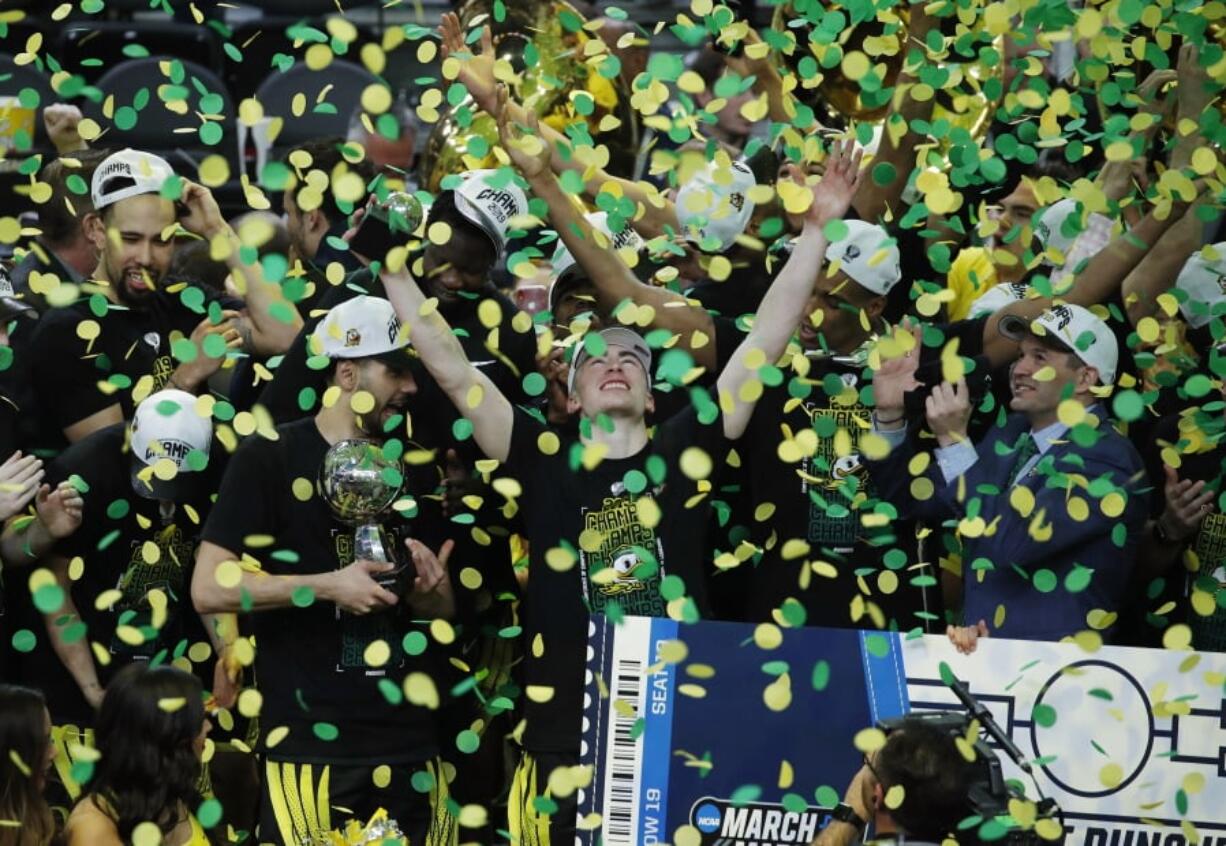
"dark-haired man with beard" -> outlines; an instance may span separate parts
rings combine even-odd
[[[412,691],[408,703],[401,694],[408,676],[418,680],[406,689],[416,692],[427,679],[441,678],[446,666],[438,644],[413,652],[406,637],[415,622],[453,617],[456,602],[446,568],[452,545],[444,544],[438,558],[423,544],[413,540],[397,555],[402,561],[411,555],[416,575],[399,596],[376,579],[394,568],[392,564],[356,558],[353,528],[338,521],[320,494],[318,483],[328,450],[343,440],[361,439],[384,443],[385,455],[407,438],[405,412],[418,387],[409,369],[408,339],[387,300],[362,295],[333,308],[315,333],[318,347],[329,360],[329,400],[316,415],[276,427],[276,438],[251,437],[232,456],[197,555],[191,595],[199,613],[251,612],[257,647],[255,668],[262,699],[264,778],[258,842],[295,844],[314,839],[347,817],[365,819],[384,807],[413,843],[453,843],[455,822],[446,811],[447,782],[439,766],[436,714]]]
[[[168,387],[195,393],[220,366],[228,350],[240,347],[254,354],[272,355],[285,351],[301,326],[301,319],[278,285],[265,281],[258,263],[245,264],[239,256],[242,245],[207,188],[176,176],[163,158],[127,148],[110,156],[96,168],[90,184],[94,210],[85,217],[84,228],[100,257],[86,299],[46,312],[32,344],[33,379],[48,431],[73,443],[104,427],[131,418],[137,401],[155,391]],[[221,302],[195,287],[166,284],[178,227],[209,241],[214,248],[227,250],[226,260],[247,302]],[[177,188],[178,203],[165,197]]]

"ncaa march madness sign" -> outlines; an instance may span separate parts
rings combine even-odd
[[[813,628],[792,629],[714,622],[683,626],[666,619],[628,617],[617,626],[596,615],[590,627],[582,757],[595,770],[592,784],[580,794],[580,817],[600,813],[600,827],[580,836],[591,846],[643,846],[672,842],[678,827],[689,826],[688,842],[711,846],[807,846],[824,825],[862,761],[852,742],[856,733],[879,720],[913,712],[962,710],[941,678],[939,665],[946,663],[1031,761],[1044,795],[1055,798],[1063,810],[1068,846],[1184,846],[1197,838],[1202,846],[1226,845],[1226,655],[1114,647],[1088,652],[1076,645],[988,639],[970,656],[959,655],[945,637]],[[1005,777],[1020,780],[1033,800],[1033,784],[1002,754]]]

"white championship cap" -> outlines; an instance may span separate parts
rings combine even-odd
[[[974,318],[986,315],[990,315],[1011,304],[1025,299],[1030,286],[1025,280],[1016,282],[1000,283],[990,288],[972,302],[968,316]]]
[[[385,356],[391,353],[399,353],[409,348],[409,341],[390,302],[383,298],[361,295],[334,306],[319,324],[314,333],[315,348],[319,353],[332,359],[352,359]]]
[[[1118,341],[1106,323],[1087,309],[1079,305],[1061,304],[1049,308],[1029,324],[1024,318],[1014,315],[1005,316],[1000,322],[999,329],[1002,335],[1016,341],[1032,336],[1049,338],[1067,349],[1089,366],[1096,368],[1101,385],[1114,384],[1118,363]]]
[[[212,443],[213,429],[211,418],[197,412],[197,397],[182,390],[168,389],[151,394],[137,407],[130,427],[131,481],[134,492],[143,497],[176,501],[183,497],[190,489],[181,476],[197,472],[202,467],[192,468],[196,460],[189,457],[194,453],[201,454],[207,460]],[[165,459],[172,462],[176,472],[169,478],[155,466]]]
[[[598,231],[608,238],[612,248],[616,251],[628,248],[636,252],[642,249],[645,243],[644,239],[628,223],[621,232],[614,233],[609,225],[607,212],[601,211],[586,214],[585,218],[594,230]],[[553,276],[555,280],[561,277],[575,266],[576,261],[560,238],[551,263]]]
[[[94,171],[91,182],[91,198],[95,209],[100,211],[104,208],[127,198],[144,194],[156,194],[160,192],[165,181],[175,175],[168,162],[156,155],[128,148],[109,155]]]
[[[745,232],[754,210],[754,203],[749,197],[749,191],[757,182],[749,166],[740,160],[725,168],[713,162],[694,174],[678,191],[675,204],[676,215],[683,232],[695,231],[699,244],[711,240],[715,242],[714,251],[722,253],[731,247],[739,236]]]
[[[464,218],[481,229],[493,243],[497,256],[501,256],[506,246],[513,219],[528,213],[528,200],[524,191],[512,181],[501,178],[494,181],[493,176],[499,171],[491,169],[467,171],[461,175],[463,181],[455,190],[455,204],[458,211]],[[493,187],[490,183],[495,181],[504,187]]]
[[[900,252],[894,239],[880,226],[858,220],[843,221],[848,229],[847,236],[827,245],[825,257],[828,263],[838,262],[838,269],[867,290],[883,297],[901,280]]]
[[[1176,280],[1176,288],[1188,295],[1180,305],[1180,310],[1188,325],[1194,328],[1200,328],[1208,324],[1214,317],[1226,313],[1226,308],[1222,304],[1226,299],[1226,242],[1219,242],[1211,247],[1217,258],[1210,260],[1200,251],[1193,254],[1185,263]]]

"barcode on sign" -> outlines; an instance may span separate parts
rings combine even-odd
[[[639,718],[643,681],[643,661],[620,658],[615,661],[613,683],[610,694],[612,730],[605,784],[604,819],[605,843],[613,846],[632,845],[638,822],[640,783],[643,738],[641,730],[636,737],[635,726]]]

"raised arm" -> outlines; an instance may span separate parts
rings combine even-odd
[[[911,95],[918,78],[905,70],[898,77],[878,148],[873,161],[873,169],[883,173],[888,170],[884,165],[892,167],[893,178],[879,185],[876,179],[864,179],[852,204],[862,220],[876,222],[889,211],[896,218],[901,216],[898,205],[915,164],[915,148],[921,137],[912,128],[915,122],[925,120],[931,115],[934,97],[922,102]],[[924,2],[910,5],[911,23],[908,42],[924,42],[929,31],[937,27],[938,20],[924,11]],[[890,126],[897,126],[900,121],[905,122],[905,130],[894,140]]]
[[[1197,213],[1199,203],[1193,205],[1181,218],[1164,233],[1151,250],[1123,280],[1121,294],[1130,321],[1134,326],[1144,318],[1156,315],[1159,310],[1157,298],[1173,287],[1183,265],[1201,245],[1203,226]]]
[[[624,301],[629,300],[640,306],[651,306],[655,312],[654,328],[663,328],[678,335],[699,365],[711,369],[716,361],[713,319],[704,309],[691,305],[680,295],[664,288],[647,285],[639,281],[611,245],[600,243],[600,238],[561,187],[549,167],[550,145],[544,141],[536,114],[527,114],[526,134],[514,126],[515,121],[505,86],[500,86],[496,114],[502,146],[530,185],[535,195],[547,203],[551,221],[561,239],[597,289],[597,305],[602,312],[611,313]]]
[[[806,212],[804,230],[794,246],[792,254],[770,287],[760,306],[752,329],[718,377],[718,388],[726,438],[737,439],[743,434],[749,422],[760,391],[745,391],[746,387],[762,365],[777,362],[803,317],[815,283],[823,268],[827,241],[824,229],[829,222],[840,219],[846,212],[859,185],[861,153],[853,153],[853,141],[834,143],[828,158],[825,174],[813,188],[810,206]]]
[[[181,200],[190,213],[180,221],[184,228],[206,239],[218,249],[225,248],[225,261],[235,280],[238,290],[244,295],[246,306],[238,324],[244,347],[250,353],[263,356],[277,355],[286,352],[303,326],[303,321],[294,304],[285,297],[280,285],[264,279],[259,261],[245,263],[240,254],[242,244],[237,234],[222,216],[218,204],[208,189],[196,183],[184,180]]]
[[[540,125],[538,131],[551,153],[550,166],[555,173],[575,171],[584,178],[586,195],[595,198],[606,184],[613,183],[627,197],[643,210],[643,215],[634,221],[634,228],[647,239],[663,235],[668,227],[675,231],[680,228],[673,203],[643,184],[612,175],[600,167],[584,162],[569,138],[547,125]],[[443,58],[458,57],[460,62],[456,79],[464,85],[480,108],[496,118],[501,112],[498,97],[497,68],[490,27],[486,25],[482,32],[480,53],[474,54],[468,49],[458,17],[453,13],[446,13],[440,28]],[[512,100],[506,104],[511,121],[527,126],[532,117],[527,109]]]
[[[488,457],[503,462],[509,455],[514,414],[512,405],[490,379],[469,361],[460,343],[447,322],[437,310],[437,301],[425,296],[406,268],[394,272],[385,267],[381,274],[388,298],[400,319],[409,329],[409,337],[421,361],[461,414],[472,423],[475,442]]]

